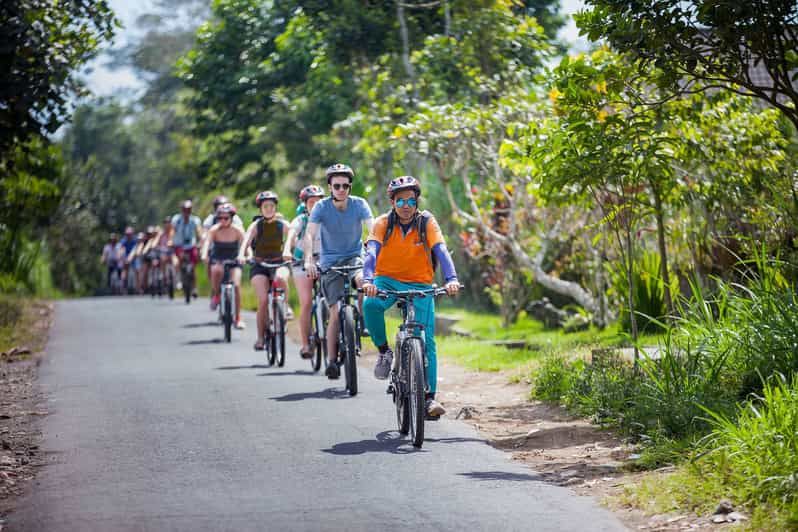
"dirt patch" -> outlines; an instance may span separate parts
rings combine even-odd
[[[627,468],[636,449],[609,431],[604,430],[585,419],[574,418],[561,407],[529,399],[529,383],[515,378],[508,372],[487,373],[470,371],[444,359],[439,361],[439,398],[447,409],[449,415],[472,424],[489,443],[496,448],[512,454],[512,459],[527,465],[546,482],[567,487],[579,495],[593,497],[609,507],[628,528],[635,530],[669,531],[716,527],[708,518],[682,513],[647,516],[637,509],[625,508],[607,502],[623,493],[625,487],[640,481],[646,475],[662,474],[664,472],[631,472]]]
[[[42,409],[43,398],[37,384],[38,367],[41,362],[49,328],[52,322],[53,308],[52,304],[36,301],[28,303],[18,324],[26,330],[19,335],[25,338],[27,345],[15,345],[0,354],[0,530],[2,530],[5,516],[13,509],[16,499],[25,492],[39,467],[44,463],[39,452],[40,432],[39,419],[48,413]]]

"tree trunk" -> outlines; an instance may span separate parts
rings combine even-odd
[[[418,102],[418,92],[414,68],[409,57],[409,38],[403,4],[401,1],[397,3],[397,15],[400,27],[400,34],[402,45],[402,61],[407,75],[413,87],[413,101]]]
[[[663,207],[659,190],[653,189],[653,193],[655,204],[655,212],[657,227],[658,244],[661,261],[660,262],[660,273],[663,284],[663,294],[667,313],[666,322],[669,322],[674,315],[672,296],[670,289],[670,281],[665,233]]]
[[[636,309],[634,299],[634,261],[632,237],[632,229],[630,225],[625,228],[626,246],[626,261],[628,292],[628,303],[630,315],[630,326],[634,351],[634,365],[637,369],[639,361],[638,338],[638,332],[636,316]]]

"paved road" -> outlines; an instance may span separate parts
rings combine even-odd
[[[538,481],[535,474],[484,443],[468,425],[448,418],[428,425],[428,439],[418,451],[394,431],[394,411],[381,383],[372,379],[370,366],[360,369],[361,393],[353,399],[343,393],[343,380],[334,382],[310,372],[310,364],[300,359],[292,345],[285,368],[267,368],[263,354],[253,352],[254,330],[236,334],[231,345],[220,343],[222,331],[205,305],[140,299],[103,298],[58,302],[46,360],[39,376],[49,401],[42,448],[51,462],[41,470],[31,494],[10,517],[8,528],[13,531],[179,531],[408,530],[592,530],[624,530],[614,517],[591,501]]]

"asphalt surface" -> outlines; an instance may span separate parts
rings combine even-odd
[[[44,419],[42,449],[50,462],[42,468],[29,494],[9,517],[8,531],[136,531],[453,530],[624,531],[619,521],[593,501],[539,481],[535,472],[509,461],[508,455],[487,445],[471,427],[450,417],[427,424],[427,440],[419,451],[396,432],[394,410],[383,383],[373,379],[371,364],[359,370],[360,393],[352,399],[343,390],[343,379],[331,382],[311,369],[290,344],[285,368],[267,367],[264,353],[253,352],[254,317],[249,314],[247,331],[235,331],[232,344],[221,343],[222,332],[203,298],[191,305],[147,298],[100,298],[59,302],[40,378],[51,414]]]

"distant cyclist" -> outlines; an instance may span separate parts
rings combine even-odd
[[[127,226],[125,229],[123,238],[119,241],[120,263],[122,270],[122,287],[128,287],[127,280],[129,275],[132,275],[135,280],[135,268],[131,266],[130,257],[137,244],[137,239],[131,226]]]
[[[107,286],[110,290],[112,287],[112,280],[115,273],[121,277],[121,271],[119,258],[119,246],[117,233],[110,233],[108,242],[103,247],[101,258],[101,262],[107,267]]]
[[[303,243],[309,220],[309,214],[325,194],[322,188],[317,185],[308,185],[301,190],[299,195],[300,203],[305,208],[300,210],[300,214],[291,222],[283,253],[283,259],[304,262],[304,254]],[[312,353],[307,343],[310,331],[311,310],[313,293],[313,281],[301,266],[295,266],[292,273],[300,304],[299,327],[301,341],[300,354],[302,358],[312,358]],[[314,241],[312,254],[317,255],[320,251],[320,238],[317,237]]]
[[[184,260],[189,260],[195,267],[198,262],[199,256],[198,243],[202,237],[202,229],[201,222],[198,216],[192,214],[193,204],[191,200],[185,200],[181,205],[181,213],[174,215],[171,220],[172,232],[172,240],[178,261],[178,270],[181,267]],[[196,286],[195,284],[193,296],[196,297]]]
[[[246,236],[243,228],[233,225],[232,221],[237,212],[235,207],[230,203],[224,203],[218,207],[216,217],[217,223],[210,228],[206,236],[202,251],[202,259],[210,264],[211,279],[214,293],[211,307],[215,310],[220,301],[220,287],[224,272],[223,261],[237,260],[241,245]],[[241,302],[240,290],[241,272],[240,265],[229,271],[235,288],[235,304],[236,312],[234,324],[237,329],[242,329],[246,326],[240,316]]]
[[[364,305],[364,317],[374,343],[380,351],[374,373],[377,379],[387,379],[392,365],[393,353],[388,344],[385,327],[384,312],[396,302],[394,298],[382,299],[375,297],[378,289],[393,290],[429,289],[433,283],[435,262],[440,264],[446,284],[448,295],[455,295],[460,288],[455,269],[436,218],[426,211],[418,212],[418,204],[421,193],[420,183],[413,176],[402,176],[391,181],[386,190],[393,206],[391,211],[378,217],[367,239],[367,252],[363,272],[364,278],[363,289],[367,296]],[[416,319],[424,325],[425,339],[428,363],[427,375],[430,392],[426,398],[426,406],[429,416],[439,416],[445,413],[443,406],[435,400],[437,377],[437,362],[435,337],[434,301],[432,297],[415,299]]]
[[[209,230],[218,223],[218,210],[221,205],[230,203],[228,198],[223,195],[218,195],[214,198],[212,206],[213,210],[203,221],[202,225],[206,237]],[[232,225],[240,228],[244,230],[243,220],[236,213],[232,220]],[[214,309],[213,298],[219,295],[212,289],[210,294],[211,302],[211,308]],[[208,280],[211,281],[211,270],[210,265],[206,260]],[[213,283],[210,284],[213,288]]]
[[[243,244],[239,251],[239,261],[244,262],[250,252],[257,262],[278,263],[283,262],[283,252],[284,242],[288,232],[288,224],[278,217],[277,208],[279,198],[277,194],[271,191],[264,191],[257,194],[255,201],[261,215],[248,227]],[[269,321],[268,294],[272,282],[277,287],[285,290],[287,286],[288,269],[284,267],[277,269],[266,268],[256,264],[250,269],[250,280],[258,298],[257,321],[257,339],[254,345],[254,350],[264,350],[267,341],[266,334]]]
[[[326,300],[331,309],[344,293],[345,285],[344,277],[328,270],[332,266],[349,266],[362,265],[362,239],[363,227],[370,231],[373,223],[372,211],[366,200],[360,197],[349,195],[355,173],[348,165],[337,163],[325,170],[331,196],[322,199],[311,212],[303,249],[312,249],[313,243],[317,235],[321,236],[320,266],[324,273],[321,279],[321,286]],[[337,341],[339,330],[339,316],[337,312],[331,312],[327,332],[327,341],[329,361],[326,374],[329,379],[337,379],[340,375],[340,369],[336,363]],[[312,279],[318,275],[314,258],[309,255],[305,257],[305,268]],[[358,286],[362,286],[362,272],[356,272],[355,282]]]

